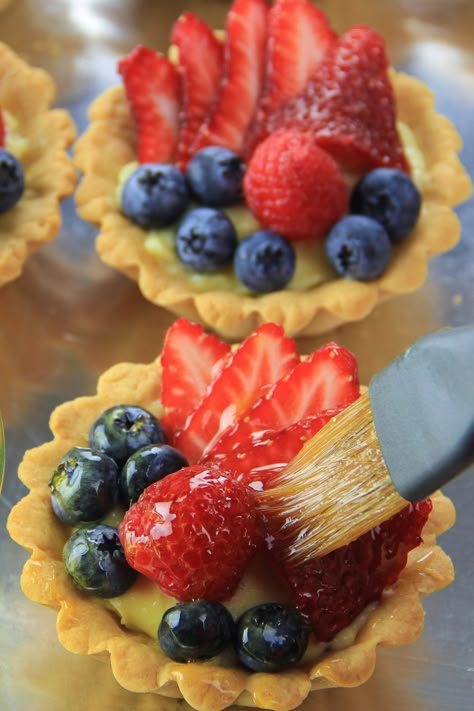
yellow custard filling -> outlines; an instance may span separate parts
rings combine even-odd
[[[24,155],[28,147],[28,142],[26,138],[22,136],[19,131],[17,119],[12,114],[5,110],[2,110],[2,114],[5,126],[5,148],[19,159]]]

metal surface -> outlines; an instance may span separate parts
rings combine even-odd
[[[160,349],[164,332],[174,317],[144,301],[134,285],[101,264],[94,252],[94,230],[75,215],[72,199],[64,205],[64,225],[59,237],[30,260],[22,278],[0,290],[0,405],[6,430],[7,466],[0,507],[0,708],[4,711],[108,711],[179,708],[187,705],[149,696],[133,695],[117,687],[108,665],[70,655],[56,642],[54,613],[23,598],[18,579],[27,554],[9,539],[4,527],[10,506],[25,493],[16,478],[16,469],[25,449],[49,439],[48,415],[56,404],[80,394],[93,393],[98,373],[117,361],[150,361]],[[469,474],[445,488],[458,507],[458,524],[442,538],[443,547],[453,558],[458,576],[453,586],[426,599],[426,629],[420,641],[408,647],[380,651],[376,673],[366,685],[357,689],[320,692],[304,703],[303,710],[321,709],[362,711],[473,711],[474,701],[474,483]],[[69,108],[81,132],[87,124],[86,107],[102,89],[116,83],[115,60],[140,42],[164,50],[171,23],[184,8],[197,12],[215,26],[222,26],[229,2],[138,0],[14,0],[0,18],[0,38],[33,63],[45,67],[58,81],[58,105]],[[392,63],[424,79],[436,92],[438,108],[455,122],[466,143],[461,158],[474,174],[474,49],[474,4],[469,0],[327,0],[322,3],[339,32],[354,23],[368,22],[385,35]],[[474,205],[471,200],[458,211],[463,224],[463,242],[450,253],[432,260],[428,282],[420,291],[385,304],[361,324],[351,324],[321,338],[301,341],[304,351],[332,338],[353,350],[361,364],[361,377],[365,381],[418,337],[441,326],[469,323],[474,320]]]

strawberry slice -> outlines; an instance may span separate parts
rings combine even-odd
[[[373,29],[363,26],[354,26],[329,50],[302,94],[288,102],[269,119],[267,128],[271,133],[278,128],[290,128],[313,134],[319,145],[327,151],[349,172],[362,173],[379,166],[388,166],[408,171],[408,166],[396,128],[396,113],[394,93],[387,73],[388,61],[383,40]]]
[[[118,63],[118,70],[122,77],[136,126],[138,142],[138,155],[140,163],[154,162],[159,163],[171,162],[175,151],[178,133],[179,110],[181,98],[180,76],[176,67],[165,57],[143,46],[139,46]]]
[[[0,111],[0,147],[3,147],[5,143],[5,126],[2,112]]]
[[[237,420],[233,426],[225,430],[217,441],[206,450],[206,457],[213,458],[238,453],[244,442],[253,441],[254,433],[282,430],[309,417],[317,416],[327,410],[347,406],[360,395],[357,361],[350,352],[338,344],[331,342],[319,349],[295,367],[288,377],[283,377],[278,381]]]
[[[277,430],[262,430],[252,433],[250,437],[246,437],[243,429],[241,442],[233,442],[231,451],[226,451],[220,440],[214,449],[201,459],[201,463],[216,464],[243,484],[257,491],[262,491],[270,485],[272,477],[282,470],[298,453],[305,442],[313,436],[335,415],[345,408],[340,407],[324,411],[319,415],[305,418],[285,428]]]
[[[224,429],[232,425],[237,417],[247,410],[255,399],[259,398],[272,383],[288,374],[300,360],[294,340],[285,336],[282,327],[273,323],[266,323],[245,339],[227,360],[219,375],[213,382],[198,406],[189,417],[183,429],[174,439],[173,444],[193,463],[199,460],[206,446],[217,438]]]
[[[262,91],[265,66],[265,53],[267,34],[267,23],[268,7],[264,0],[235,0],[227,16],[224,72],[216,100],[200,131],[193,148],[194,153],[209,145],[225,146],[238,154],[242,152],[245,134],[249,127],[254,115],[258,99]]]
[[[161,400],[166,412],[161,421],[169,437],[182,429],[190,412],[194,410],[202,399],[211,383],[218,373],[230,351],[230,346],[220,340],[214,335],[205,333],[201,325],[179,318],[168,330],[165,338],[161,356],[162,373],[161,382]]]
[[[171,35],[171,43],[177,47],[179,51],[178,63],[182,78],[183,101],[180,113],[180,127],[176,157],[176,162],[183,171],[192,155],[192,145],[217,93],[223,67],[224,52],[223,43],[218,40],[210,27],[203,21],[191,12],[186,12],[178,20],[173,27]]]
[[[266,69],[263,94],[259,102],[255,119],[246,140],[246,154],[251,155],[255,146],[268,135],[266,127],[268,117],[272,114],[285,102],[301,93],[328,50],[337,41],[337,34],[331,29],[326,15],[309,0],[277,0],[270,10],[268,21],[268,35]]]

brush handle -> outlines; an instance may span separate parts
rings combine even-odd
[[[384,459],[394,485],[402,497],[409,501],[418,501],[428,497],[474,463],[474,325],[443,330],[422,338],[373,378],[369,386],[369,394],[376,433]]]

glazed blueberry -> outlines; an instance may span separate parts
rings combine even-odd
[[[158,628],[158,641],[164,653],[173,660],[183,662],[201,659],[208,659],[220,653],[234,637],[235,624],[229,611],[221,603],[203,600],[194,601],[178,604],[166,611]]]
[[[128,458],[121,472],[120,481],[121,497],[127,506],[136,501],[145,488],[169,474],[189,465],[188,460],[175,448],[167,444],[155,444],[141,448]]]
[[[123,594],[135,581],[137,573],[127,564],[117,529],[107,525],[99,524],[78,529],[70,536],[63,549],[63,560],[67,571],[73,582],[78,589],[93,596],[108,598]]]
[[[391,242],[384,228],[379,223],[372,219],[361,215],[350,215],[341,219],[331,230],[326,238],[325,249],[328,260],[340,276],[360,280],[371,280],[381,275],[389,263],[391,256]]]
[[[309,638],[310,626],[297,610],[278,603],[265,603],[254,607],[246,611],[237,622],[237,653],[242,664],[253,671],[262,672],[278,672],[298,662],[305,653]]]
[[[387,168],[379,168],[371,171],[361,178],[353,190],[350,201],[350,212],[368,216],[380,223],[385,229],[392,241],[397,241],[402,239],[411,232],[417,221],[421,206],[421,197],[417,188],[407,174],[399,170]]]
[[[189,192],[185,178],[179,169],[175,166],[167,164],[161,164],[145,163],[135,170],[123,186],[122,197],[122,212],[131,220],[145,229],[156,229],[170,225],[185,211],[189,202]]]
[[[115,461],[119,467],[123,466],[130,455],[142,447],[152,444],[166,443],[166,436],[160,422],[153,414],[138,406],[120,404],[109,408],[96,419],[91,428],[89,435],[89,441],[91,447],[104,453]]]
[[[234,226],[224,213],[212,208],[202,207],[188,213],[179,225],[176,237],[176,246],[178,257],[185,266],[194,271],[204,273],[210,273],[215,272],[231,263],[237,244],[237,236]]]
[[[241,158],[227,148],[216,146],[209,146],[196,153],[188,164],[186,176],[192,191],[203,204],[209,206],[227,206],[238,203],[243,196],[242,182],[245,170],[245,165]]]
[[[18,202],[22,195],[24,190],[24,173],[23,168],[19,160],[13,155],[3,148],[0,148],[0,214],[11,208]]]
[[[237,278],[252,290],[261,293],[276,291],[285,287],[291,279],[295,270],[296,258],[294,249],[290,242],[277,233],[267,230],[259,230],[244,238],[239,244],[234,256],[234,267]]]
[[[95,521],[101,518],[112,508],[116,501],[118,488],[118,467],[114,460],[100,452],[81,447],[74,447],[62,459],[54,471],[49,482],[52,507],[56,515],[60,520],[69,525],[75,525],[81,522]]]

